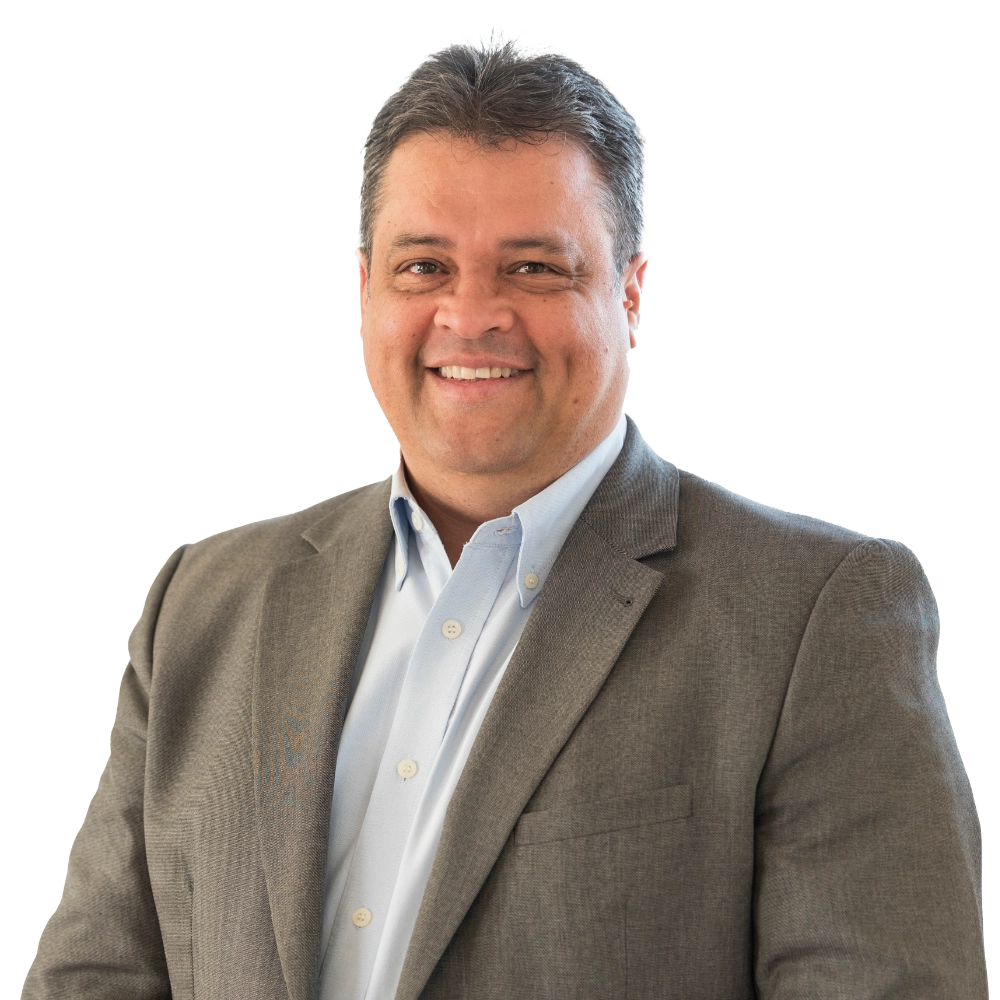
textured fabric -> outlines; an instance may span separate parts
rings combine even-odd
[[[322,1000],[357,1000],[394,995],[442,829],[447,807],[479,728],[546,577],[579,514],[621,451],[627,429],[624,414],[611,434],[571,470],[505,516],[480,525],[453,568],[432,523],[410,494],[401,466],[393,478],[388,507],[394,530],[352,684],[353,691],[340,740],[333,787],[322,940],[326,945],[319,977]],[[462,633],[452,640],[442,635],[443,622],[458,620]],[[416,776],[402,778],[396,767],[402,759],[416,762]],[[364,907],[370,922],[356,927],[352,916]]]
[[[625,446],[565,541],[500,683],[451,799],[397,992],[397,998],[633,998],[807,1000],[986,997],[980,897],[980,839],[974,805],[935,678],[936,608],[920,566],[905,547],[753,504],[672,467],[650,452],[630,423]],[[348,691],[391,533],[388,482],[336,498],[308,511],[215,536],[174,555],[157,580],[132,638],[107,769],[72,852],[64,898],[45,929],[24,998],[313,998],[317,994],[324,873],[336,753]]]

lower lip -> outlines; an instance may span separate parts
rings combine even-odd
[[[477,396],[508,389],[517,383],[528,374],[531,370],[520,370],[516,373],[506,378],[470,379],[459,379],[442,376],[437,369],[428,369],[428,373],[438,382],[463,396],[473,395]]]

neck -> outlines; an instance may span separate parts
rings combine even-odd
[[[535,455],[532,462],[498,473],[471,473],[443,467],[415,443],[408,460],[404,459],[401,443],[399,462],[411,495],[435,527],[454,570],[465,545],[483,523],[502,517],[509,517],[515,508],[548,487],[594,450],[610,433],[620,414],[613,413],[606,427],[593,428],[558,449],[552,447]]]
[[[499,483],[496,476],[478,476],[447,471],[429,476],[413,469],[404,457],[408,485],[418,504],[431,520],[442,542],[452,566],[456,565],[463,548],[481,524],[494,519],[509,516],[514,508],[547,487],[576,463],[571,461],[565,468],[554,469],[538,477],[504,476]]]

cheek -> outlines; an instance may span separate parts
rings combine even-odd
[[[401,419],[409,411],[424,385],[421,352],[428,326],[427,315],[434,316],[426,299],[386,297],[373,297],[362,322],[363,356],[368,379],[375,396],[391,421]]]
[[[592,312],[585,305],[568,298],[555,296],[549,299],[532,302],[530,310],[519,309],[519,318],[545,367],[553,374],[560,370],[572,370],[575,366],[573,362],[593,353],[595,339],[599,336]]]
[[[369,311],[362,326],[363,354],[366,371],[370,385],[382,407],[392,409],[401,383],[399,361],[403,352],[395,345],[394,328],[388,317],[376,311]]]
[[[628,324],[615,312],[600,310],[577,315],[575,325],[571,327],[572,335],[560,346],[572,376],[578,379],[602,381],[614,375],[623,365],[628,352]]]
[[[426,325],[427,305],[403,299],[370,303],[362,325],[362,333],[366,363],[377,361],[381,364],[410,365],[422,341],[422,331]]]
[[[400,337],[411,341],[422,340],[433,331],[440,304],[438,295],[402,295],[392,298],[393,319]]]

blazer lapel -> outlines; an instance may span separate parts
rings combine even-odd
[[[392,530],[388,510],[388,482],[356,492],[302,534],[319,552],[276,568],[268,579],[263,600],[254,677],[252,734],[258,831],[278,951],[291,1000],[305,1000],[314,996],[318,965],[328,831],[337,750],[344,717],[345,700]]]
[[[573,529],[548,578],[483,723],[450,804],[440,842],[405,961],[395,1000],[416,1000],[456,930],[493,867],[525,805],[604,682],[642,614],[663,580],[662,574],[639,563],[638,558],[675,545],[678,481],[677,469],[659,459],[645,445],[631,420],[625,448]]]

